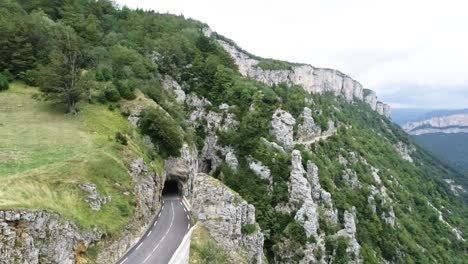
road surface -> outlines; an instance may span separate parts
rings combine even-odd
[[[167,264],[178,247],[183,238],[190,228],[190,222],[189,215],[177,194],[168,194],[163,196],[163,204],[160,213],[155,219],[151,226],[136,245],[122,258],[116,264]]]

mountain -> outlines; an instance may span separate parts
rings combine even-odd
[[[391,117],[392,121],[401,126],[409,122],[420,120],[423,115],[433,111],[434,110],[428,109],[427,109],[405,108],[396,108],[392,109]]]
[[[204,23],[179,16],[118,7],[110,1],[0,1],[0,34],[3,38],[0,47],[0,187],[0,259],[5,263],[122,263],[128,251],[152,255],[151,247],[140,243],[153,232],[191,232],[190,263],[464,263],[468,258],[466,236],[468,231],[467,186],[461,174],[422,148],[404,131],[390,120],[391,108],[377,99],[377,95],[341,71],[257,57],[243,50],[231,40],[214,32]],[[175,189],[186,206],[178,213],[192,222],[182,230],[174,228],[174,206],[162,204],[168,192]],[[172,211],[165,230],[153,229],[161,213]],[[165,243],[154,244],[154,251]]]
[[[453,134],[454,133],[468,133],[468,110],[459,110],[457,111],[442,111],[429,113],[424,116],[421,120],[407,123],[402,126],[405,131],[412,135],[417,135],[437,133]]]
[[[413,118],[411,122],[403,123],[402,126],[405,131],[414,136],[415,140],[442,159],[460,169],[464,172],[468,171],[468,163],[466,158],[468,157],[467,145],[466,145],[468,133],[468,109],[460,109],[458,110],[440,110],[428,112],[419,116],[418,118]]]

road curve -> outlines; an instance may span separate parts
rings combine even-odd
[[[151,224],[151,226],[136,245],[123,257],[116,264],[167,264],[190,228],[190,221],[188,212],[183,205],[181,199],[175,194],[163,196],[163,204],[159,214]]]

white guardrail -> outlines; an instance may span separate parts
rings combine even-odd
[[[187,264],[189,263],[190,249],[191,240],[191,236],[196,225],[194,225],[184,237],[181,243],[177,249],[172,256],[170,262],[169,260],[169,264]]]

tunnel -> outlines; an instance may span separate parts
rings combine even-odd
[[[166,180],[164,184],[163,193],[162,191],[163,196],[176,196],[180,194],[180,185],[178,181],[176,180]]]

